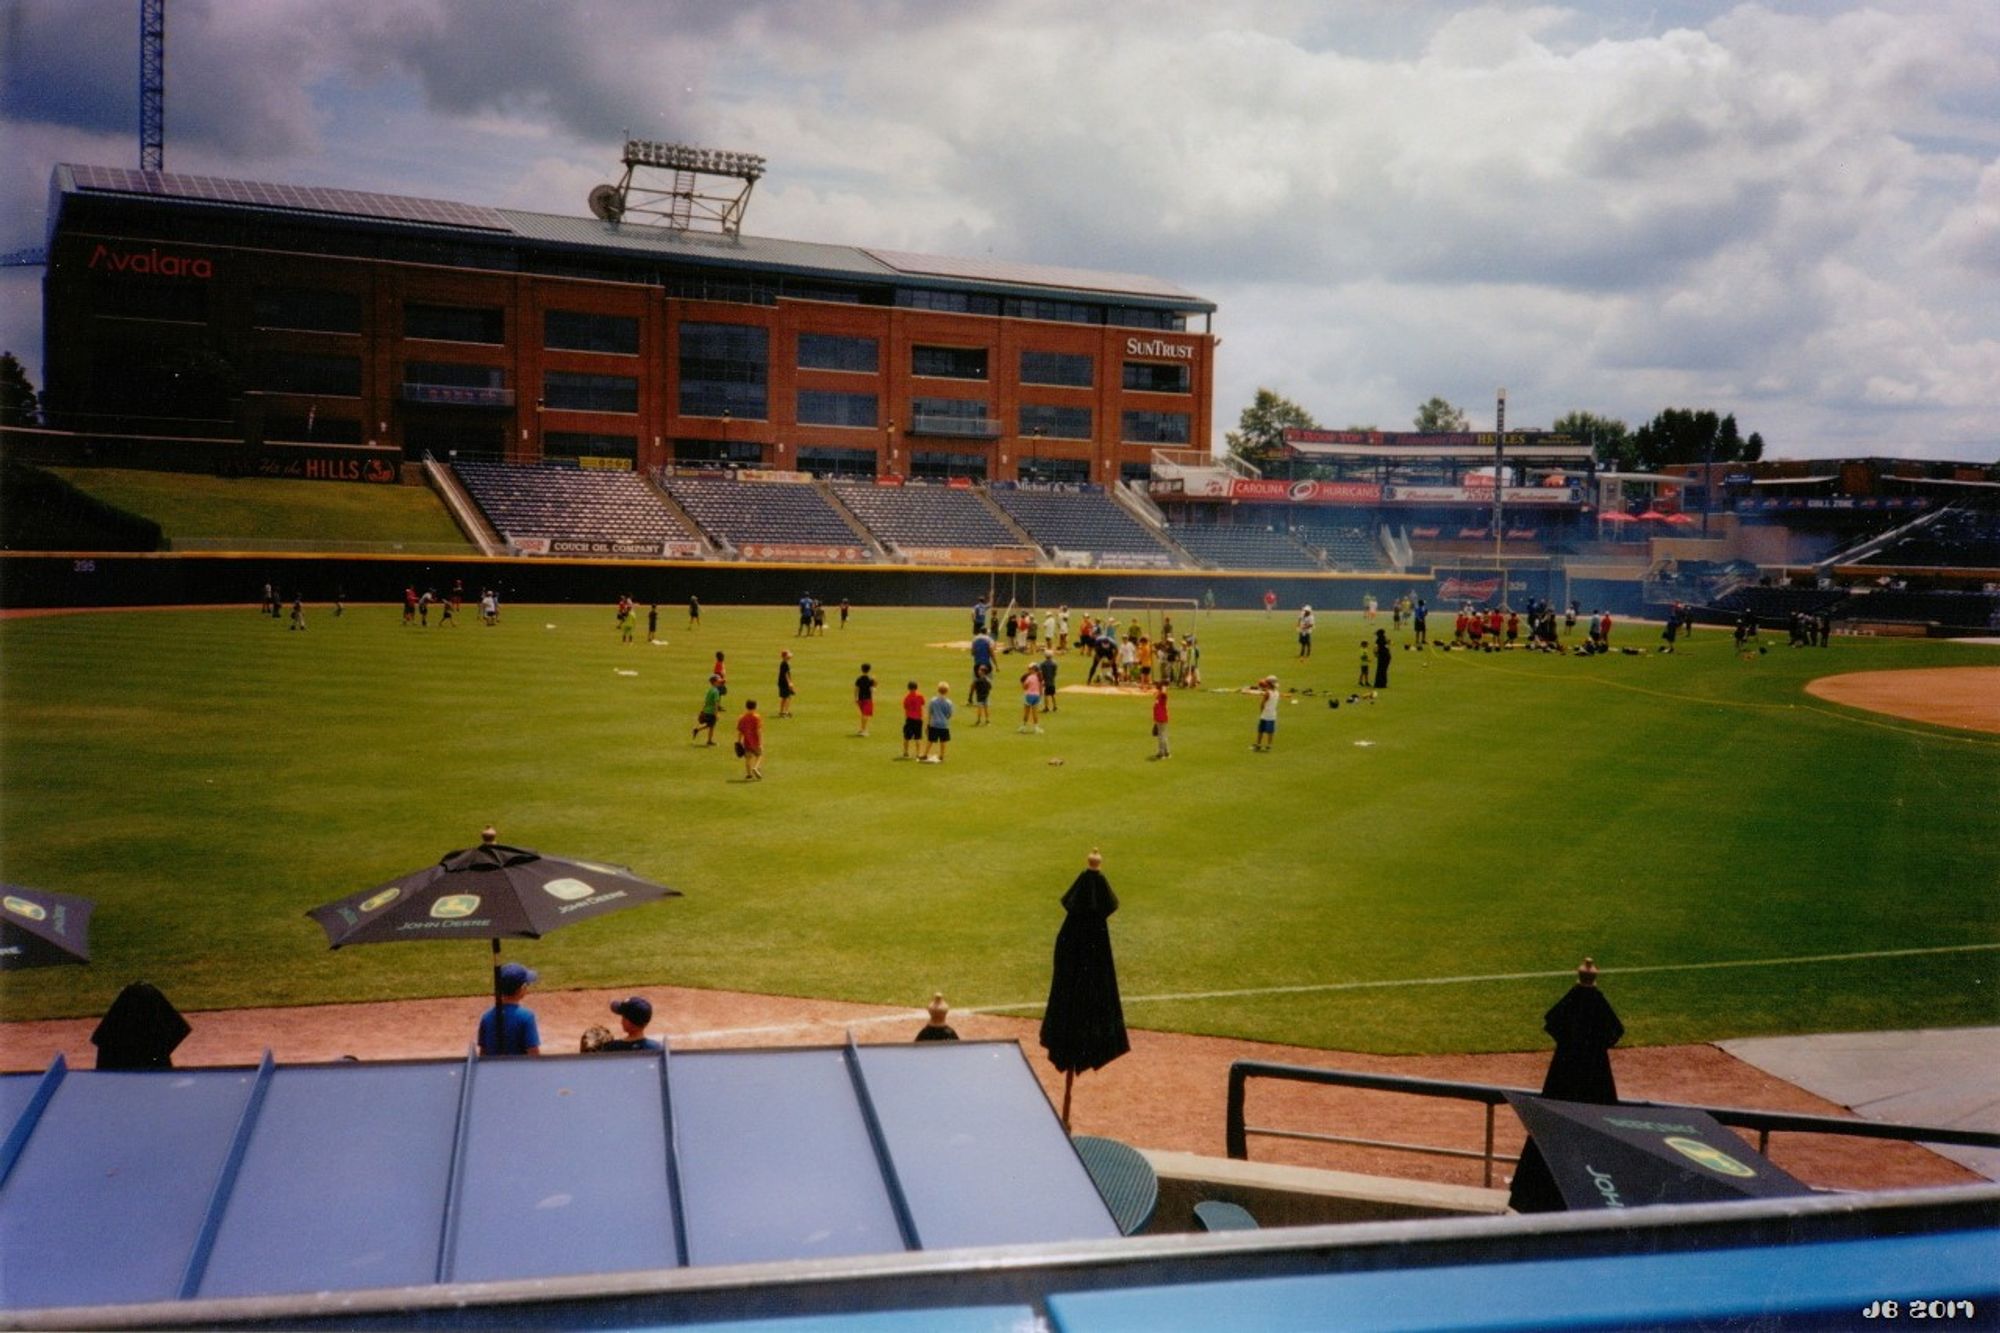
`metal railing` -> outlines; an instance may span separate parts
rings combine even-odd
[[[1516,1162],[1517,1158],[1495,1152],[1495,1108],[1505,1103],[1509,1094],[1537,1095],[1535,1089],[1296,1066],[1258,1061],[1236,1061],[1229,1070],[1225,1150],[1231,1159],[1247,1160],[1247,1138],[1253,1135],[1479,1160],[1484,1162],[1483,1185],[1492,1187],[1495,1162]],[[1484,1151],[1247,1125],[1244,1115],[1247,1084],[1257,1078],[1470,1101],[1484,1104]],[[2000,1148],[2000,1133],[1891,1123],[1708,1105],[1625,1100],[1619,1104],[1630,1108],[1689,1109],[1703,1112],[1722,1124],[1758,1131],[1757,1151],[1767,1155],[1770,1135],[1775,1132],[1817,1133],[1931,1144]]]

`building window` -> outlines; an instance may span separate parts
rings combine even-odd
[[[504,344],[504,312],[498,308],[477,308],[416,304],[404,307],[404,334],[406,338],[498,345]]]
[[[120,278],[103,281],[97,284],[95,310],[100,317],[178,323],[205,324],[208,320],[208,284],[186,281],[148,281],[141,279]]]
[[[704,463],[738,467],[760,467],[762,462],[762,446],[755,442],[696,439],[675,439],[672,444],[674,460],[678,463]]]
[[[682,415],[763,420],[767,418],[768,331],[760,326],[689,322],[679,325],[679,410]]]
[[[355,334],[361,332],[362,304],[358,293],[287,287],[268,287],[258,289],[255,297],[253,319],[257,328]]]
[[[944,312],[995,315],[1000,314],[1000,303],[997,297],[962,292],[909,288],[897,288],[896,303],[900,307]]]
[[[808,333],[801,333],[798,337],[798,367],[804,369],[873,373],[879,370],[879,341],[873,337]]]
[[[1038,404],[1021,404],[1020,410],[1018,435],[1063,439],[1088,440],[1092,438],[1092,409],[1085,407]]]
[[[877,456],[873,450],[802,447],[797,450],[797,466],[799,470],[821,476],[872,477],[877,474]]]
[[[639,320],[631,316],[548,309],[544,314],[544,347],[551,349],[626,355],[636,355],[639,350]]]
[[[548,370],[544,377],[543,405],[550,409],[633,414],[638,411],[638,380],[634,377],[589,374]]]
[[[505,386],[505,371],[501,367],[462,363],[410,362],[405,366],[404,379],[405,384],[433,385],[464,388],[497,389]]]
[[[543,434],[543,453],[545,458],[579,459],[584,458],[620,459],[635,464],[637,460],[637,443],[634,437],[625,435],[577,432],[548,431]]]
[[[1020,357],[1020,383],[1027,384],[1088,388],[1094,384],[1094,360],[1090,355],[1028,350],[1022,350]]]
[[[306,414],[272,414],[266,416],[263,438],[268,441],[357,444],[362,441],[360,420],[313,412]]]
[[[1107,310],[1107,323],[1115,326],[1176,331],[1186,331],[1186,316],[1178,312],[1141,308],[1113,306]]]
[[[1185,394],[1191,391],[1191,368],[1183,363],[1163,363],[1126,361],[1123,366],[1123,388],[1130,391]]]
[[[358,357],[268,351],[259,358],[257,388],[269,393],[358,397],[361,390],[361,364]]]
[[[1019,460],[1018,474],[1022,481],[1075,484],[1088,483],[1090,479],[1090,463],[1088,459],[1050,458],[1029,457]]]
[[[664,284],[667,297],[683,300],[723,302],[772,306],[777,302],[778,292],[775,285],[734,277],[711,276],[699,274],[678,274],[666,279]]]
[[[998,434],[998,423],[988,420],[988,405],[982,400],[925,397],[912,399],[909,432],[917,434],[950,435],[995,438]]]
[[[913,450],[910,455],[910,476],[927,479],[947,479],[957,477],[984,479],[987,475],[987,464],[983,455],[958,453],[945,451]]]
[[[1025,299],[1009,299],[1004,304],[1004,312],[1007,316],[1029,319],[1090,324],[1102,323],[1102,308],[1098,306],[1071,302]]]
[[[1150,481],[1151,473],[1150,463],[1125,462],[1120,466],[1120,479],[1125,482],[1142,486]]]
[[[1123,413],[1121,439],[1128,442],[1172,444],[1188,444],[1191,437],[1189,413],[1177,412],[1128,411]]]
[[[988,378],[988,354],[985,348],[962,348],[927,346],[912,347],[912,374],[918,376],[984,381]]]
[[[870,394],[807,390],[799,390],[797,398],[797,424],[845,427],[875,427],[879,425],[879,404],[876,395]]]

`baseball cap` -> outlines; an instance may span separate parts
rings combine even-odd
[[[502,966],[499,971],[500,992],[504,995],[516,994],[524,987],[538,981],[539,973],[517,962],[511,962]]]
[[[636,1026],[643,1027],[650,1022],[653,1010],[649,1000],[637,995],[610,1004],[611,1012],[628,1020]]]

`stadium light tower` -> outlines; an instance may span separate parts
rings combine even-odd
[[[140,171],[163,172],[164,121],[164,18],[165,0],[140,0],[139,131]]]
[[[680,232],[693,229],[697,223],[710,224],[725,235],[738,236],[750,193],[765,171],[765,158],[749,153],[706,149],[678,143],[627,139],[623,154],[624,174],[617,184],[600,184],[589,193],[590,210],[603,221],[617,223],[634,212]],[[705,183],[706,177],[739,182],[735,187],[712,188]],[[640,173],[665,173],[665,179],[641,178]]]
[[[1499,570],[1501,582],[1500,589],[1502,606],[1508,605],[1506,572],[1502,559],[1505,418],[1507,391],[1503,385],[1497,392],[1493,505],[1492,517],[1496,566]]]

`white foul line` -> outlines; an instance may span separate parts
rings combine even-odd
[[[1571,975],[1565,970],[1451,976],[1447,977],[1386,979],[1124,996],[1125,1004],[1160,1003],[1417,986],[1430,986],[1546,979]],[[1608,975],[1621,976],[1648,973],[1794,965],[1917,956],[1976,951],[2000,950],[2000,942],[1817,955],[1631,966],[1608,969]],[[977,1012],[999,1013],[1039,1008],[1040,1002],[978,1007]]]

